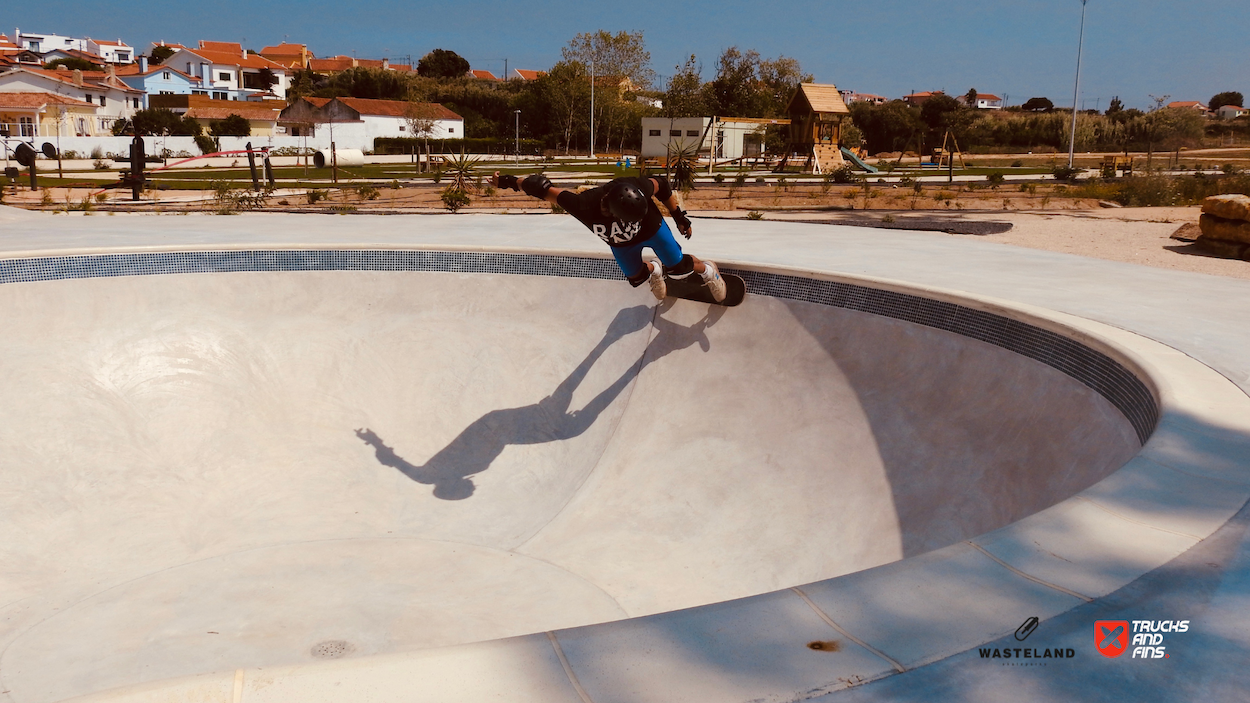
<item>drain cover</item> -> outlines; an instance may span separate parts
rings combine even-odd
[[[327,640],[312,646],[311,653],[314,657],[321,658],[331,659],[344,657],[354,651],[354,646],[349,642],[341,640]]]

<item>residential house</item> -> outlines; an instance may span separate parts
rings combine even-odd
[[[136,61],[136,53],[133,48],[123,42],[119,39],[115,41],[95,40],[87,37],[86,44],[86,51],[99,57],[108,63],[117,64],[130,64]]]
[[[42,66],[43,62],[38,53],[22,48],[6,35],[0,34],[0,67],[6,67],[18,64],[23,64],[35,66]]]
[[[1195,110],[1200,114],[1204,116],[1209,116],[1210,112],[1206,105],[1198,101],[1173,101],[1166,106],[1169,108],[1178,108]]]
[[[201,88],[202,81],[200,77],[190,75],[171,66],[157,65],[149,65],[147,56],[140,56],[138,62],[117,69],[116,74],[119,79],[130,87],[144,92],[141,105],[143,109],[150,109],[150,97],[156,95],[177,95],[206,94]]]
[[[546,71],[541,71],[521,69],[513,69],[514,79],[518,79],[526,81],[531,81],[536,80],[546,74]]]
[[[303,44],[284,43],[277,45],[263,47],[259,53],[262,57],[279,64],[289,71],[303,70],[309,67],[309,61],[317,57]]]
[[[1217,109],[1216,114],[1219,119],[1234,119],[1245,115],[1250,114],[1250,110],[1244,107],[1232,105],[1224,105]]]
[[[341,148],[374,149],[374,139],[382,137],[413,137],[406,118],[415,106],[435,121],[429,139],[455,139],[464,137],[463,118],[440,104],[353,98],[324,98],[304,97],[284,109],[279,118],[279,126],[287,128],[287,133],[293,136],[316,136],[318,132],[333,132],[336,144]]]
[[[208,132],[213,121],[224,119],[232,115],[238,115],[248,120],[251,127],[251,135],[264,137],[282,134],[277,124],[279,115],[285,105],[285,101],[277,100],[256,100],[242,101],[215,99],[208,96],[193,94],[158,94],[149,96],[150,107],[168,109],[177,114],[196,119]]]
[[[913,106],[920,106],[929,99],[936,96],[946,94],[942,91],[923,91],[903,96],[903,101]]]
[[[57,49],[74,49],[80,51],[88,52],[87,40],[60,35],[50,34],[39,34],[23,32],[19,29],[15,29],[15,35],[13,42],[19,47],[41,54]]]
[[[475,79],[493,81],[498,82],[500,79],[493,74],[492,72],[484,70],[471,70],[467,72],[467,77]]]
[[[858,102],[863,102],[878,105],[888,102],[888,98],[879,95],[871,94],[863,94],[850,90],[839,90],[840,94],[847,105]]]
[[[98,105],[50,92],[0,92],[0,136],[27,139],[56,136],[88,136],[94,134]]]
[[[201,79],[200,89],[208,93],[211,98],[221,100],[238,100],[261,99],[265,97],[285,98],[286,92],[290,85],[290,76],[286,68],[280,64],[243,49],[240,43],[201,40],[196,48],[160,43],[175,49],[175,53],[167,58],[162,65],[171,66]],[[261,75],[267,68],[278,81],[268,91],[262,87]]]
[[[360,59],[341,55],[322,59],[310,59],[308,65],[310,70],[323,75],[332,75],[336,73],[354,68],[369,68],[405,72],[413,72],[410,64],[392,64],[388,58],[378,59]]]
[[[43,66],[59,59],[74,59],[90,63],[95,67],[93,70],[105,71],[106,62],[100,57],[90,53],[73,49],[56,49],[43,53],[40,57]]]
[[[978,109],[988,109],[999,110],[1003,109],[1003,100],[998,96],[991,94],[986,94],[978,93],[976,97],[976,101],[974,105],[968,105],[968,99],[966,95],[961,95],[956,98],[960,103]]]
[[[143,92],[124,83],[113,73],[100,71],[54,70],[24,66],[14,66],[0,74],[0,92],[47,92],[66,96],[98,107],[94,115],[95,123],[81,133],[89,135],[110,134],[113,121],[129,118],[136,110],[140,109],[143,101]]]

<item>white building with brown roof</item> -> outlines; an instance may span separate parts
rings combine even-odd
[[[464,137],[464,118],[438,103],[411,103],[404,101],[378,100],[342,97],[333,99],[306,97],[293,103],[282,111],[278,124],[293,136],[326,137],[332,128],[335,142],[339,148],[374,149],[374,139],[386,137],[414,137],[406,118],[414,109],[434,120],[429,139],[455,139]]]

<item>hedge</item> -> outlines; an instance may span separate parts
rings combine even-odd
[[[461,152],[477,154],[513,154],[517,143],[512,139],[486,138],[446,139],[430,139],[428,142],[431,153],[444,154]],[[375,137],[373,153],[378,154],[408,154],[422,151],[426,140],[409,137]],[[544,148],[542,140],[530,139],[523,139],[518,142],[522,154],[541,154]]]

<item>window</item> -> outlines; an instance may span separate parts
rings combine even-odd
[[[22,137],[31,137],[35,136],[33,117],[19,117],[20,131]]]
[[[231,81],[231,74],[227,72],[219,72],[218,77],[218,81]]]
[[[164,72],[163,73],[163,79],[168,80],[172,79],[171,78],[171,72],[167,71],[166,71]]]
[[[680,137],[683,135],[682,134],[681,130],[670,130],[669,135],[671,137]]]
[[[400,132],[404,132],[406,128],[405,127],[404,125],[400,125],[398,128],[398,129]]]
[[[686,130],[686,137],[699,137],[701,133],[699,130]]]
[[[455,128],[453,127],[449,127],[448,130],[447,130],[449,134],[455,133]]]
[[[139,98],[133,98],[132,100],[132,104],[134,109],[139,109],[140,105],[140,101]]]
[[[104,106],[106,102],[106,97],[102,95],[100,96],[99,105]]]
[[[191,75],[192,71],[192,64],[191,62],[187,62],[186,67],[186,73]]]
[[[208,91],[202,90],[195,90],[193,89],[191,93],[193,95],[208,95]],[[172,91],[162,91],[162,94],[173,94]]]
[[[87,136],[87,124],[85,118],[77,118],[77,136]]]
[[[661,135],[661,130],[655,129],[651,129],[653,130],[649,130],[649,136],[654,137],[662,136]]]
[[[212,92],[212,99],[224,100],[228,100],[228,94],[225,92]]]
[[[124,62],[129,60],[129,54],[122,52],[117,53],[117,60]]]
[[[158,92],[160,93],[158,94],[162,94],[171,95],[175,93],[172,91],[167,91],[163,90]],[[195,91],[193,91],[193,95],[198,93]],[[202,94],[202,91],[197,92],[199,93]]]
[[[93,103],[93,96],[90,94],[86,94],[85,97],[85,101],[89,103]]]

